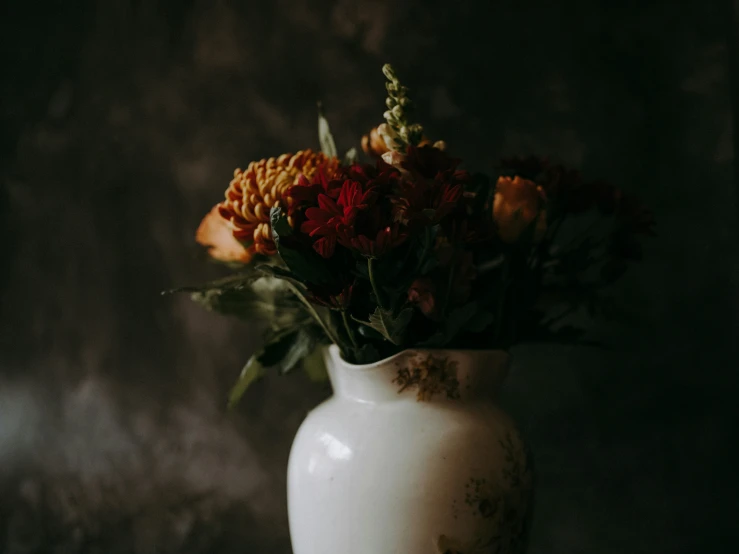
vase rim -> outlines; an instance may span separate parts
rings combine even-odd
[[[401,357],[411,354],[418,354],[440,352],[452,352],[469,355],[487,353],[503,353],[510,358],[510,352],[503,349],[470,349],[448,348],[407,348],[395,354],[368,364],[356,364],[346,361],[342,356],[339,347],[335,344],[329,345],[329,352],[333,358],[338,360],[349,369],[359,371],[367,371],[375,369]]]

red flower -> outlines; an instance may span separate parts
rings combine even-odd
[[[405,158],[401,164],[402,167],[413,175],[422,177],[426,179],[434,179],[440,174],[450,174],[455,171],[461,160],[452,158],[442,150],[429,145],[418,147],[412,146],[408,146]]]
[[[310,289],[312,295],[311,300],[315,303],[336,310],[344,310],[348,309],[351,303],[354,285],[353,283],[344,286],[339,292],[327,290],[313,286]]]
[[[382,228],[372,233],[373,239],[356,232],[358,214],[364,213],[363,224],[368,220],[377,219],[378,211],[375,205],[377,197],[374,187],[370,186],[367,190],[358,181],[347,180],[342,185],[337,201],[324,194],[318,194],[318,207],[311,207],[305,210],[306,221],[302,224],[300,230],[312,237],[321,237],[312,246],[323,258],[329,258],[333,255],[337,241],[346,248],[354,249],[367,256],[377,256],[398,243],[400,236],[397,229]]]
[[[316,205],[319,194],[323,194],[335,199],[338,197],[343,180],[340,175],[330,179],[321,167],[310,181],[303,175],[299,176],[298,184],[294,185],[288,189],[287,195],[290,199],[289,206],[289,215],[293,215],[295,211],[307,205]]]
[[[446,183],[435,181],[420,180],[406,182],[402,185],[400,194],[394,198],[396,219],[405,222],[412,227],[430,225],[435,224],[455,210],[463,193],[462,185],[458,184]]]
[[[400,171],[392,166],[379,159],[375,165],[363,164],[354,164],[344,169],[342,175],[346,178],[351,179],[360,183],[365,187],[372,186],[379,195],[389,194],[398,187],[400,180]]]
[[[392,207],[389,200],[391,192],[397,188],[400,175],[399,171],[379,160],[376,166],[355,164],[342,170],[339,176],[344,180],[339,184],[338,180],[309,183],[304,181],[290,190],[296,208],[304,208],[303,220],[299,230],[314,239],[313,247],[322,257],[329,258],[334,255],[337,244],[369,257],[379,257],[405,240],[407,236],[399,224],[392,222]]]
[[[372,239],[363,233],[355,236],[350,236],[354,233],[346,233],[340,240],[341,244],[355,250],[365,257],[379,258],[390,250],[402,244],[408,237],[407,233],[402,231],[400,225],[397,223],[378,230]]]
[[[336,201],[326,194],[318,194],[318,207],[310,207],[305,210],[306,221],[302,223],[300,230],[312,237],[321,237],[312,245],[318,253],[325,258],[329,258],[333,255],[337,239],[344,236],[354,224],[358,211],[367,209],[374,200],[375,195],[373,190],[363,190],[361,185],[355,181],[345,180],[341,188]]]
[[[393,198],[396,220],[402,221],[412,228],[416,227],[436,224],[458,208],[464,192],[464,184],[469,182],[471,178],[468,172],[456,170],[459,160],[451,158],[444,152],[431,146],[417,147],[409,146],[406,157],[401,166],[409,172],[410,178],[403,181],[398,194]]]

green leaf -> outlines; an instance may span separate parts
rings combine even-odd
[[[280,373],[285,374],[289,372],[302,360],[314,350],[317,342],[315,334],[311,332],[310,326],[304,326],[297,332],[279,363],[279,367]]]
[[[242,287],[252,282],[260,276],[253,271],[249,271],[209,282],[202,285],[188,286],[180,287],[173,289],[167,290],[160,292],[164,296],[179,293],[187,293],[202,292],[215,289],[220,289],[237,288]]]
[[[477,302],[470,302],[462,306],[451,311],[446,319],[443,323],[442,329],[421,343],[420,346],[431,347],[442,347],[446,346],[450,343],[464,330],[469,330],[473,332],[479,332],[475,329],[483,330],[494,320],[493,315],[488,312],[480,311],[479,307]]]
[[[432,348],[442,348],[445,344],[445,332],[442,330],[431,335],[430,337],[423,341],[419,342],[419,347]]]
[[[256,267],[257,270],[269,276],[282,280],[287,281],[304,289],[304,284],[293,274],[289,271],[277,266],[263,264]]]
[[[318,105],[318,126],[319,140],[322,152],[329,157],[337,157],[337,150],[328,122],[323,113],[323,108],[321,102]]]
[[[292,370],[297,364],[314,350],[318,341],[318,336],[313,325],[305,322],[287,328],[278,330],[270,334],[269,342],[260,351],[253,355],[244,367],[236,383],[232,388],[229,395],[228,405],[229,409],[233,408],[251,385],[263,376],[268,368],[276,368],[280,373],[285,374]]]
[[[480,310],[474,315],[473,315],[464,327],[464,330],[475,333],[479,333],[483,331],[491,325],[495,319],[494,313],[484,310]]]
[[[361,322],[365,324],[359,326],[358,329],[359,334],[366,338],[373,340],[381,340],[385,337],[373,328],[368,325],[367,322]]]
[[[275,291],[267,296],[260,291],[256,291],[254,287],[258,286],[265,277],[257,277],[261,273],[252,272],[248,274],[240,274],[208,283],[200,286],[184,287],[163,293],[168,294],[183,292],[190,293],[191,299],[208,310],[227,315],[248,319],[256,317],[271,317],[277,309],[289,309],[289,305],[279,301],[279,297],[286,298],[286,291]]]
[[[438,265],[438,260],[435,254],[434,247],[436,243],[436,239],[439,229],[439,225],[425,228],[424,234],[420,240],[420,248],[417,249],[418,261],[414,274],[426,275]]]
[[[299,327],[290,326],[276,331],[270,334],[267,339],[267,343],[257,355],[258,360],[263,366],[268,368],[276,366],[280,364],[287,354],[299,331]]]
[[[233,409],[237,404],[250,385],[260,379],[265,374],[265,367],[257,360],[257,355],[253,355],[243,368],[237,381],[230,391],[228,401],[228,409]]]
[[[378,361],[381,357],[380,353],[375,346],[369,343],[367,343],[358,348],[354,350],[354,355],[356,363],[360,364],[364,364],[371,363]]]
[[[284,374],[290,371],[306,356],[313,351],[321,336],[320,329],[311,319],[305,318],[294,321],[291,325],[269,332],[267,336],[267,344],[259,358],[259,362],[266,367],[274,367]]]
[[[343,344],[340,340],[330,319],[330,311],[315,306],[307,299],[305,287],[300,280],[296,280],[292,274],[274,266],[263,265],[259,266],[261,271],[265,272],[277,278],[284,279],[292,292],[298,299],[309,313],[322,328],[328,338],[333,342],[343,348]]]
[[[256,297],[250,289],[229,289],[223,290],[212,289],[202,292],[195,292],[191,294],[191,299],[195,302],[203,307],[207,310],[226,315],[235,316],[244,319],[249,319],[257,315],[261,315],[270,311],[271,306],[267,303]]]
[[[349,166],[354,164],[358,162],[358,153],[356,148],[353,147],[347,151],[344,156],[343,165]]]
[[[387,340],[397,345],[401,343],[404,332],[413,315],[413,309],[409,307],[401,310],[397,317],[393,315],[391,311],[383,309],[378,306],[373,314],[369,315],[369,322],[362,322],[378,332]]]
[[[326,265],[321,257],[317,255],[313,255],[312,251],[306,252],[301,252],[281,245],[277,247],[279,255],[287,266],[300,281],[319,285],[329,285],[334,283],[334,276]]]
[[[324,358],[323,348],[319,346],[313,349],[313,351],[303,358],[303,368],[311,381],[317,382],[321,382],[328,379],[328,373]]]
[[[270,213],[270,220],[273,236],[276,243],[282,237],[291,236],[293,231],[282,211],[280,207],[276,206],[271,208]]]
[[[445,342],[447,343],[454,339],[470,322],[476,315],[478,310],[478,304],[475,302],[470,302],[462,306],[451,311],[445,323]]]

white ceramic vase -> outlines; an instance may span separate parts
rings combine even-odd
[[[410,350],[370,365],[351,365],[342,360],[336,345],[327,350],[327,365],[335,394],[309,414],[296,436],[290,456],[288,472],[288,505],[293,554],[516,554],[525,552],[533,486],[530,457],[511,419],[495,403],[495,395],[507,373],[510,357],[503,351]]]

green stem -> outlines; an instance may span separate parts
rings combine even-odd
[[[349,338],[354,348],[358,348],[358,344],[355,337],[353,330],[352,330],[348,320],[346,310],[341,310],[342,319]]]
[[[379,307],[384,310],[385,309],[383,305],[381,297],[375,281],[373,267],[374,258],[369,257],[368,260],[368,270],[370,282],[375,296]]]
[[[288,286],[304,305],[310,314],[319,324],[329,339],[338,346],[341,347],[341,343],[338,338],[330,329],[317,312],[312,304],[307,299],[304,295],[294,284],[289,281],[285,281]]]
[[[506,258],[503,263],[501,282],[501,289],[500,296],[498,300],[498,306],[496,320],[495,324],[496,324],[495,336],[496,346],[499,346],[501,332],[503,321],[502,321],[509,281],[508,277],[510,261]]]
[[[448,279],[447,288],[443,300],[443,304],[441,312],[444,317],[448,308],[453,285],[454,284],[456,265],[452,264],[449,272]]]
[[[424,230],[424,242],[421,255],[420,255],[414,271],[414,275],[417,275],[420,271],[427,257],[429,251],[431,251],[433,247],[431,233],[431,228],[427,226]]]

